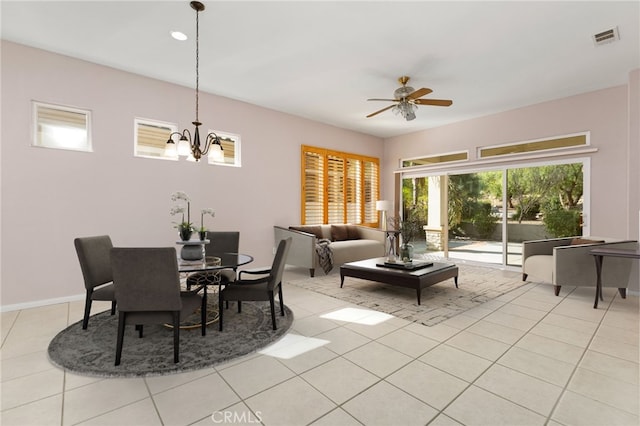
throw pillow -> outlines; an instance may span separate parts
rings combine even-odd
[[[347,225],[347,231],[348,237],[346,237],[350,240],[353,240],[360,239],[360,232],[357,226],[353,225]]]
[[[573,238],[570,245],[574,245],[591,244],[603,243],[606,241],[602,240],[594,240],[579,238]]]
[[[347,225],[331,225],[331,240],[334,241],[341,241],[348,240],[348,232]]]
[[[324,238],[322,232],[322,228],[319,226],[304,226],[296,227],[290,226],[289,229],[292,230],[303,232],[315,235],[317,239],[321,239]]]

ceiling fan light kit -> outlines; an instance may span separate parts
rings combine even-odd
[[[171,157],[182,156],[188,156],[187,161],[199,161],[202,156],[206,156],[209,152],[209,157],[215,161],[221,161],[224,157],[223,150],[220,139],[214,132],[208,133],[203,143],[201,143],[199,131],[199,127],[202,123],[199,120],[199,13],[205,9],[204,4],[198,1],[191,1],[189,6],[196,11],[196,90],[195,94],[196,106],[196,115],[195,119],[192,123],[195,127],[193,134],[193,140],[191,132],[187,129],[183,129],[182,133],[178,132],[171,133],[165,147],[165,156]],[[173,139],[176,134],[179,138],[177,146]]]
[[[408,76],[401,76],[398,80],[402,86],[394,91],[394,99],[378,99],[376,98],[368,99],[368,101],[384,101],[396,103],[368,115],[367,118],[372,117],[389,109],[397,115],[402,116],[406,121],[410,121],[416,118],[415,113],[417,109],[417,105],[426,105],[447,107],[453,104],[451,100],[429,99],[419,99],[423,96],[430,94],[433,90],[426,88],[421,88],[417,90],[407,84],[410,79]]]

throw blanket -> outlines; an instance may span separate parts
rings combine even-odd
[[[318,255],[320,264],[326,275],[332,270],[333,266],[332,252],[330,246],[329,247],[330,241],[329,239],[319,239],[316,244],[315,250]]]

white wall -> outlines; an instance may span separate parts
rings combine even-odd
[[[1,304],[4,308],[85,293],[72,238],[109,233],[115,245],[136,246],[174,245],[178,233],[172,226],[170,194],[178,190],[186,191],[191,196],[193,213],[208,207],[215,209],[217,218],[206,220],[211,230],[240,230],[240,250],[256,257],[253,266],[269,265],[272,259],[273,225],[300,223],[300,144],[306,144],[382,158],[382,139],[345,130],[232,100],[202,93],[200,97],[200,117],[204,127],[239,134],[242,138],[242,168],[138,158],[133,157],[133,119],[140,117],[172,122],[191,129],[194,116],[194,90],[8,42],[2,40],[1,223]],[[93,116],[93,153],[56,150],[30,147],[31,100],[91,109]],[[199,216],[192,215],[192,221],[199,223]]]

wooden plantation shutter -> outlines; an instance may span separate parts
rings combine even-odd
[[[376,209],[376,202],[379,198],[379,166],[378,162],[368,161],[363,161],[363,192],[364,196],[363,205],[364,213],[363,211],[364,218],[363,222],[368,223],[378,223],[378,212]]]
[[[379,198],[379,159],[302,145],[302,223],[307,225],[348,223],[378,226],[378,214],[375,208],[375,203]]]
[[[345,216],[344,212],[345,208],[345,182],[344,178],[345,166],[343,158],[331,154],[327,156],[328,173],[327,182],[327,223],[345,223]]]
[[[354,159],[347,159],[347,168],[346,172],[347,176],[346,183],[346,223],[352,223],[357,224],[362,223],[362,178],[361,161]]]
[[[325,191],[324,183],[325,179],[324,174],[324,159],[321,153],[310,151],[303,151],[302,156],[302,217],[302,224],[320,224],[325,223],[324,214],[324,195]]]

